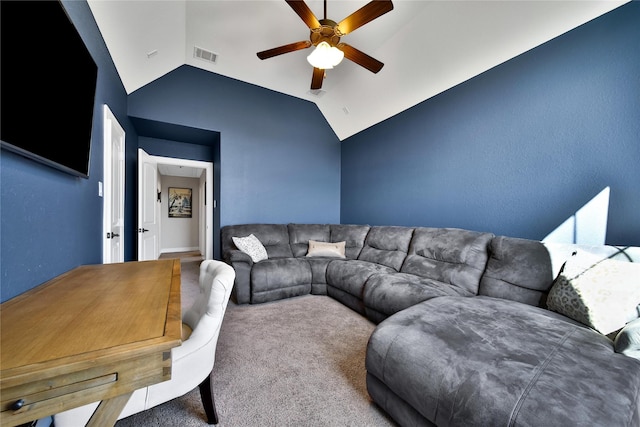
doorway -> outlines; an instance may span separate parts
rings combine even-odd
[[[163,229],[172,225],[165,216],[168,211],[167,199],[168,187],[165,183],[171,178],[181,177],[191,179],[193,183],[194,220],[197,220],[197,249],[204,258],[213,259],[213,225],[215,202],[213,191],[214,187],[213,176],[213,164],[209,162],[198,161],[149,155],[142,148],[138,150],[138,261],[158,259],[167,245],[163,240]],[[195,248],[183,248],[188,251]],[[169,246],[171,252],[176,250]]]

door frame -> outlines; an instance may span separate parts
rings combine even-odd
[[[204,180],[201,179],[201,186],[203,186],[205,197],[199,197],[199,209],[204,209],[204,219],[199,226],[199,247],[203,248],[202,239],[204,235],[204,250],[202,254],[205,259],[213,259],[213,249],[214,203],[214,183],[213,178],[214,166],[212,162],[200,161],[176,158],[156,156],[150,155],[158,165],[172,165],[192,168],[205,169]],[[162,221],[159,221],[159,227],[162,228]]]
[[[125,226],[124,215],[125,193],[125,172],[124,168],[125,146],[125,132],[110,109],[107,104],[103,104],[103,182],[99,183],[103,198],[103,263],[124,262],[124,246]],[[119,240],[118,259],[114,260],[112,256],[113,231],[112,229],[113,219],[112,215],[114,203],[118,205],[119,227]],[[119,175],[119,190],[114,197],[114,189],[112,188],[113,178],[115,174]],[[119,140],[118,162],[113,162],[113,148]],[[113,199],[118,196],[118,200]]]

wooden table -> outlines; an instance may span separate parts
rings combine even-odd
[[[0,305],[0,426],[14,426],[93,402],[102,401],[88,426],[113,426],[133,391],[171,378],[171,348],[181,345],[180,260],[160,260],[84,266],[76,268]]]

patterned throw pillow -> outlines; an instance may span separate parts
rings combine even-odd
[[[251,257],[254,263],[264,260],[268,258],[267,252],[265,248],[258,238],[251,234],[249,236],[243,237],[232,237],[232,239],[237,248]]]
[[[595,257],[588,254],[577,254],[568,259],[556,279],[548,295],[547,304],[548,308],[586,325],[605,335],[620,330],[625,324],[638,316],[637,307],[640,302],[640,263],[633,263]]]
[[[345,258],[345,251],[346,241],[332,243],[328,242],[321,242],[317,241],[309,240],[307,257],[330,257]]]

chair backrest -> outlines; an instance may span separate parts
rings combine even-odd
[[[200,384],[212,371],[215,361],[215,354],[221,327],[235,279],[235,272],[231,266],[221,261],[213,260],[204,260],[200,266],[199,280],[200,294],[190,309],[183,314],[182,319],[192,330],[190,336],[182,342],[181,346],[172,349],[172,377],[170,381],[156,384],[148,387],[145,410],[185,394]]]
[[[183,315],[183,323],[185,323],[195,331],[203,316],[220,317],[224,315],[229,300],[229,296],[235,279],[235,271],[231,266],[223,262],[214,260],[204,260],[200,266],[199,280],[200,296],[195,300],[193,304]]]
[[[183,321],[193,330],[188,338],[178,347],[172,348],[172,374],[170,380],[137,390],[133,394],[119,416],[120,419],[151,408],[183,395],[200,385],[209,375],[213,369],[218,338],[235,279],[234,269],[224,262],[215,260],[205,260],[200,264],[199,282],[200,294],[190,309],[183,314]],[[74,427],[86,425],[98,403],[93,403],[54,415],[55,427]]]

